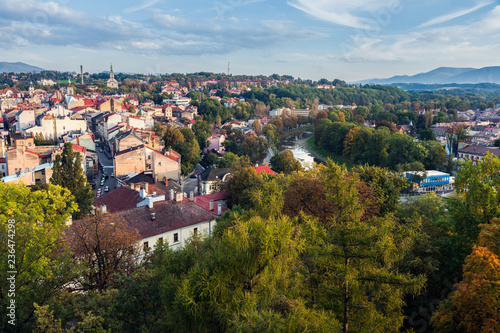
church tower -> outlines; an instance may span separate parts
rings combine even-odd
[[[118,87],[118,81],[114,78],[114,74],[112,64],[110,66],[110,77],[107,82],[107,87],[114,88],[112,89],[117,89]]]

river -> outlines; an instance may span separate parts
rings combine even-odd
[[[281,152],[286,150],[290,150],[293,154],[295,158],[301,162],[302,166],[306,169],[308,169],[312,166],[313,162],[318,163],[324,163],[315,157],[308,149],[305,142],[313,133],[311,132],[303,132],[303,133],[286,138],[281,141],[278,146],[278,151]],[[270,149],[263,163],[268,163],[273,155],[272,149],[271,151]]]

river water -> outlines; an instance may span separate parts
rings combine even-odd
[[[313,133],[311,132],[305,132],[296,136],[292,136],[282,140],[281,141],[278,146],[278,151],[281,152],[286,150],[290,150],[293,154],[296,159],[300,161],[302,165],[305,169],[309,169],[313,163],[322,163],[322,161],[316,158],[308,149],[305,142]],[[268,163],[273,155],[272,149],[270,150],[265,158],[264,163]]]

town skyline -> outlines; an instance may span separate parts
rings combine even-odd
[[[3,9],[0,15],[0,48],[3,54],[2,61],[23,62],[49,70],[78,72],[79,66],[83,65],[85,71],[96,73],[107,71],[111,62],[116,72],[153,73],[183,73],[202,72],[227,73],[229,62],[231,74],[263,75],[286,74],[305,79],[335,78],[350,81],[404,74],[411,75],[442,67],[483,67],[497,65],[495,55],[500,47],[495,42],[500,32],[500,6],[494,1],[416,1],[397,0],[389,2],[379,0],[342,2],[338,1],[317,1],[313,4],[300,0],[272,2],[259,0],[203,2],[199,1],[179,2],[154,0],[138,3],[123,1],[74,3],[68,0],[46,2],[31,0],[20,5],[10,0],[0,0]]]

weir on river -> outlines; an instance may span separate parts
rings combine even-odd
[[[293,154],[296,159],[300,161],[303,167],[307,169],[312,166],[313,162],[318,163],[324,163],[315,157],[308,149],[305,142],[313,133],[311,132],[303,132],[303,133],[296,135],[291,136],[281,140],[277,147],[279,152],[290,150]],[[265,159],[264,158],[264,163],[268,163],[273,155],[273,151],[269,149],[268,153]]]

